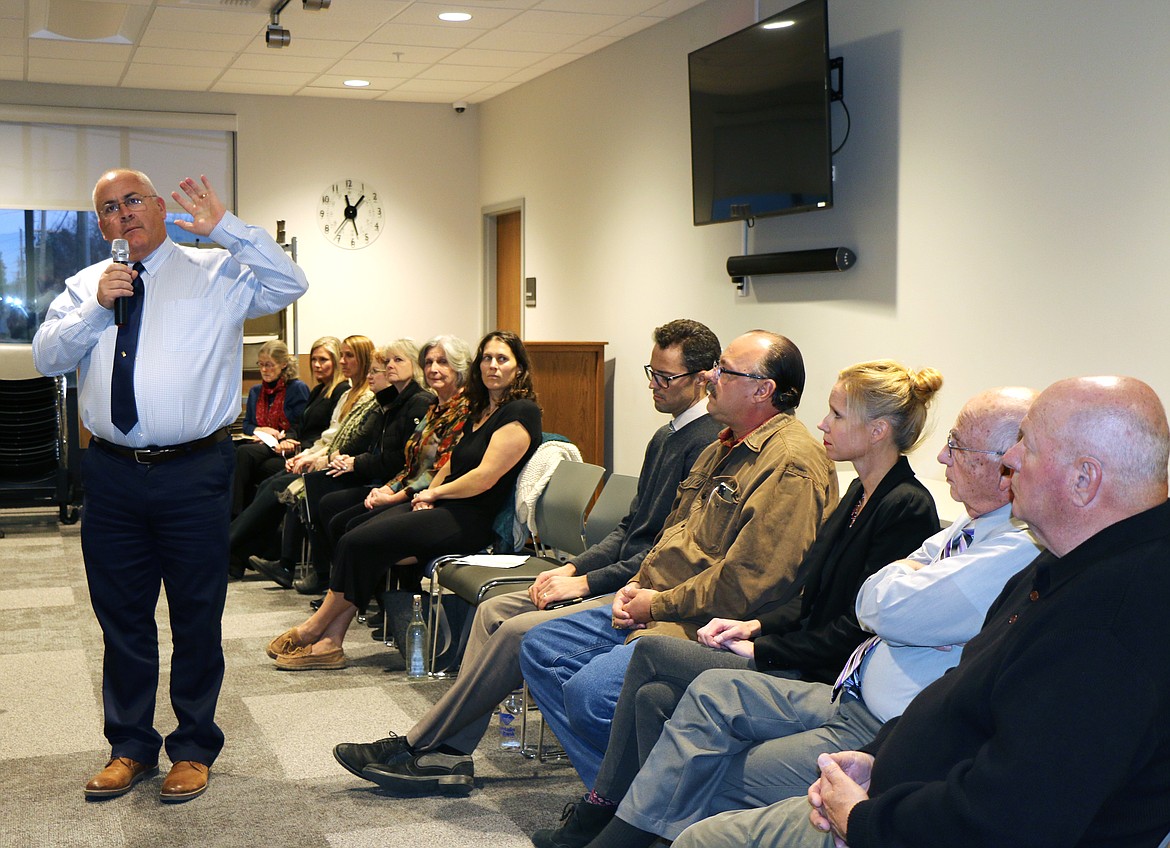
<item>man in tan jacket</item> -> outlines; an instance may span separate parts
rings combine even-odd
[[[756,329],[732,341],[709,374],[709,413],[727,429],[701,454],[689,476],[680,485],[676,502],[660,537],[632,581],[616,593],[612,607],[587,610],[539,625],[521,643],[521,666],[530,689],[586,785],[592,785],[607,743],[609,726],[635,636],[650,634],[694,638],[696,629],[714,617],[748,619],[798,599],[802,576],[797,570],[820,525],[839,499],[835,471],[823,448],[793,415],[803,390],[805,368],[798,348],[783,336]]]

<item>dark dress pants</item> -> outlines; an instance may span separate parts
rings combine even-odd
[[[92,606],[104,634],[103,674],[104,730],[114,757],[123,756],[148,764],[156,763],[163,738],[153,726],[159,671],[158,638],[155,614],[161,585],[166,591],[173,642],[169,698],[179,724],[166,738],[166,752],[171,761],[191,760],[210,765],[222,748],[224,737],[214,718],[224,671],[220,624],[225,600],[234,450],[229,440],[169,461],[148,466],[93,445],[85,453],[83,464],[85,495],[82,525],[82,545]]]

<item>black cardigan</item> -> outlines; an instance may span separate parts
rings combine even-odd
[[[882,480],[851,528],[849,518],[862,490],[860,480],[854,480],[834,511],[828,517],[805,556],[801,569],[807,574],[798,617],[786,608],[760,617],[763,632],[755,641],[755,660],[758,670],[777,669],[799,671],[803,681],[833,683],[852,650],[869,636],[857,623],[855,608],[856,596],[864,580],[882,567],[913,552],[940,527],[934,502],[928,490],[917,480],[906,458],[902,456]]]
[[[405,443],[429,409],[436,401],[436,397],[412,381],[401,392],[391,386],[377,393],[376,398],[379,408],[367,415],[354,441],[360,444],[369,444],[369,449],[354,458],[352,483],[368,483],[381,484],[398,474],[405,465]]]
[[[301,416],[286,431],[286,438],[300,442],[302,448],[308,448],[318,440],[329,425],[336,404],[344,392],[349,389],[349,381],[341,381],[330,394],[325,395],[325,383],[318,383],[310,392],[308,403]]]

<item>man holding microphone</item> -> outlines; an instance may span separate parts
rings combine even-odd
[[[81,541],[92,603],[104,637],[103,703],[112,759],[84,788],[87,799],[116,798],[156,771],[162,737],[153,726],[159,662],[155,613],[160,585],[166,589],[173,645],[169,696],[179,724],[166,738],[166,752],[173,765],[159,792],[162,802],[182,802],[200,795],[225,737],[213,719],[224,670],[220,623],[226,592],[229,523],[234,454],[226,428],[239,416],[243,321],[283,309],[307,290],[306,276],[264,230],[245,224],[228,212],[207,180],[183,179],[171,197],[193,220],[176,222],[182,229],[225,246],[226,251],[181,248],[166,236],[166,203],[142,172],[116,168],[102,175],[92,193],[100,230],[107,241],[125,239],[128,256],[115,247],[115,261],[88,266],[67,281],[33,340],[34,363],[50,377],[79,369],[79,405],[82,421],[94,436],[81,466],[85,490]],[[126,302],[125,316],[115,316],[115,304]]]

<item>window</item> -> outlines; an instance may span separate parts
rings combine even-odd
[[[0,209],[0,343],[29,343],[41,323],[51,302],[64,288],[64,281],[84,267],[110,257],[110,246],[101,235],[95,213],[60,210],[20,210]],[[191,236],[173,223],[179,217],[190,220],[190,216],[167,214],[168,233],[173,240],[181,243],[190,240]]]
[[[170,193],[182,177],[207,174],[227,208],[235,209],[235,115],[225,115],[44,107],[0,104],[0,186],[0,342],[30,342],[52,299],[63,290],[64,281],[79,269],[109,257],[109,245],[102,239],[92,207],[92,186],[104,170],[115,167],[136,168],[147,173],[170,205]],[[178,215],[168,215],[168,233],[179,243],[192,238],[172,223]]]

